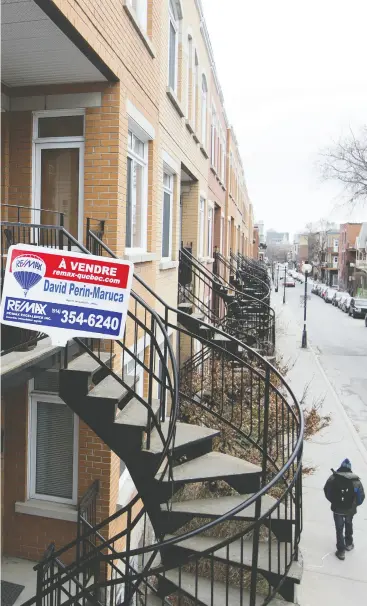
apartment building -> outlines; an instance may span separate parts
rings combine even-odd
[[[338,262],[338,275],[339,285],[346,290],[354,292],[355,286],[355,274],[357,250],[356,242],[361,229],[362,223],[345,223],[340,225],[339,249]]]
[[[326,272],[326,283],[331,286],[338,284],[339,248],[339,240],[340,232],[338,228],[334,230],[328,230],[326,233],[326,241],[325,258],[324,265]]]
[[[166,304],[177,305],[179,251],[182,243],[210,269],[215,247],[227,258],[231,250],[253,257],[253,209],[248,196],[238,142],[228,121],[200,0],[133,0],[94,2],[90,0],[27,0],[11,2],[2,1],[2,214],[8,246],[20,235],[9,224],[22,225],[24,241],[33,244],[53,245],[46,233],[62,235],[64,228],[77,243],[85,244],[90,232],[102,240],[114,254],[134,262],[135,272],[153,292],[163,293]],[[2,391],[2,425],[4,434],[2,514],[4,555],[37,561],[51,541],[63,546],[75,537],[78,511],[77,504],[95,482],[100,482],[96,523],[113,514],[133,497],[136,491],[125,465],[97,434],[68,408],[59,396],[61,352],[46,339],[34,341],[31,336],[3,326]],[[151,353],[139,327],[134,344],[134,355],[143,362]],[[144,396],[148,385],[142,365],[135,379],[137,395]],[[160,312],[160,304],[137,282],[135,292]],[[124,360],[127,374],[133,357]]]

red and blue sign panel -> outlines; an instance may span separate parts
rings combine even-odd
[[[74,336],[89,336],[114,339],[121,338],[124,331],[133,274],[133,264],[123,260],[117,260],[71,252],[24,245],[16,245],[9,248],[1,306],[1,323],[36,330],[41,330],[50,336],[53,343],[63,345]]]

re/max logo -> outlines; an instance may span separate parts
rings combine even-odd
[[[37,314],[42,315],[46,315],[46,310],[47,304],[43,304],[35,302],[24,301],[9,299],[7,299],[7,311],[13,311],[29,313]]]

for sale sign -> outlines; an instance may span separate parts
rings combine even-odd
[[[3,324],[41,331],[49,335],[53,344],[64,346],[69,339],[78,336],[112,339],[117,339],[123,337],[133,274],[133,264],[127,261],[108,259],[101,257],[19,244],[9,248],[1,303],[0,320]]]

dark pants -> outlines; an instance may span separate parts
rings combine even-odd
[[[336,531],[337,541],[337,550],[341,552],[345,551],[346,546],[349,546],[353,544],[353,515],[347,516],[333,513]],[[344,526],[345,528],[345,540],[344,537]]]

